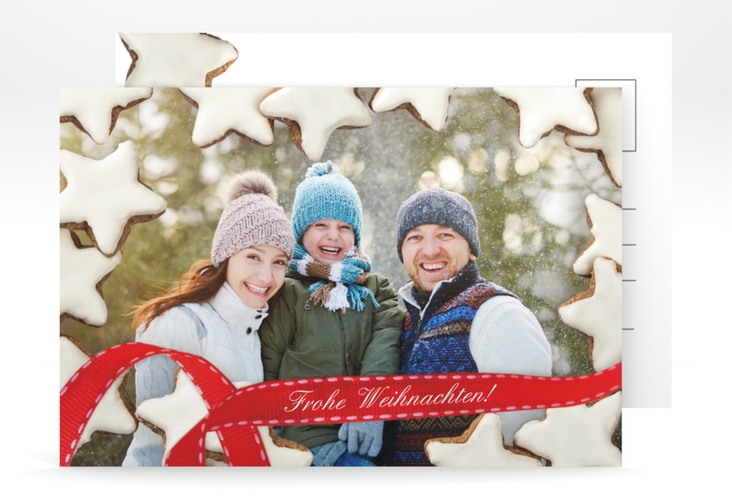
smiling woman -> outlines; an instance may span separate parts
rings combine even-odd
[[[184,274],[179,283],[161,296],[145,302],[135,310],[133,323],[137,341],[169,348],[202,356],[216,366],[230,381],[255,383],[263,380],[260,343],[257,331],[268,310],[267,302],[283,285],[286,269],[294,247],[292,231],[281,207],[276,204],[277,191],[269,177],[259,172],[246,172],[233,179],[227,206],[222,213],[214,236],[210,260],[199,260]],[[140,361],[136,366],[136,404],[172,393],[177,365],[164,355]],[[163,464],[163,438],[146,426],[139,426],[122,465],[129,466],[153,466]]]
[[[284,283],[285,273],[290,258],[282,249],[269,245],[261,245],[247,248],[238,252],[230,257],[226,273],[226,281],[243,303],[252,308],[262,308]]]

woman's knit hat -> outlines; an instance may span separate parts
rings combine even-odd
[[[355,246],[360,247],[362,220],[362,207],[360,199],[354,185],[345,177],[339,173],[339,167],[328,160],[327,162],[313,164],[307,171],[305,180],[297,186],[292,213],[292,225],[296,241],[300,242],[303,234],[311,224],[319,220],[328,219],[333,219],[349,224],[355,232]]]
[[[295,243],[290,224],[282,208],[277,203],[277,190],[270,177],[259,171],[241,172],[231,180],[225,198],[228,204],[222,213],[213,240],[211,258],[213,264],[216,268],[227,259],[243,249],[258,245],[269,245],[280,249],[291,259]]]
[[[402,245],[407,233],[418,226],[428,224],[434,224],[450,228],[456,231],[466,239],[473,254],[478,257],[480,253],[477,219],[471,204],[466,198],[459,194],[440,188],[431,188],[416,193],[403,203],[397,215],[397,250],[401,261],[403,262]]]

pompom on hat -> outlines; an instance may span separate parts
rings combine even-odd
[[[327,162],[314,164],[307,170],[305,179],[297,186],[292,213],[292,225],[296,241],[300,242],[303,234],[312,223],[325,219],[333,219],[349,224],[355,232],[355,246],[360,247],[362,223],[362,208],[361,201],[353,184],[339,172],[339,167],[328,160]]]
[[[227,206],[222,213],[213,239],[211,255],[212,264],[217,268],[230,257],[243,249],[258,245],[269,245],[280,249],[291,259],[295,242],[290,224],[282,208],[277,203],[277,190],[270,177],[260,171],[247,171],[239,174],[232,179],[228,186],[226,197]]]
[[[433,224],[451,228],[456,231],[466,239],[473,254],[478,257],[480,253],[480,246],[477,219],[472,206],[466,198],[459,194],[440,188],[432,188],[417,192],[402,204],[397,215],[397,250],[400,259],[403,263],[402,244],[407,234],[416,227],[427,224]]]

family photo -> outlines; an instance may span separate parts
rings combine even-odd
[[[502,379],[476,388],[463,378],[469,374],[512,374],[539,383],[580,379],[617,369],[621,360],[622,186],[619,133],[619,89],[401,88],[131,88],[61,89],[60,161],[62,393],[83,378],[81,367],[92,356],[133,341],[202,358],[242,394],[246,387],[274,387],[302,380],[304,387],[286,393],[275,420],[241,426],[264,442],[267,465],[356,466],[484,465],[501,466],[621,465],[620,386],[590,398],[554,401],[543,385],[537,402],[515,388],[510,396],[520,403],[491,404],[501,391]],[[214,409],[195,377],[185,377],[190,360],[157,353],[141,355],[126,375],[120,373],[105,396],[99,395],[66,457],[71,466],[159,466],[174,463],[177,443]],[[239,439],[219,430],[218,440],[206,438],[206,465],[235,465],[224,443]],[[423,375],[456,374],[455,382],[432,386]],[[361,377],[357,390],[340,385],[344,377]],[[109,397],[117,401],[104,408],[109,415],[91,423]],[[330,423],[298,412],[327,412]],[[333,383],[321,392],[307,384]],[[587,431],[572,423],[587,420]]]

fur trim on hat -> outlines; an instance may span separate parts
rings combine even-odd
[[[249,171],[241,172],[231,179],[224,195],[224,200],[227,205],[237,198],[243,195],[254,194],[263,194],[269,197],[277,204],[278,194],[277,189],[272,180],[268,175],[260,171],[253,170]]]

